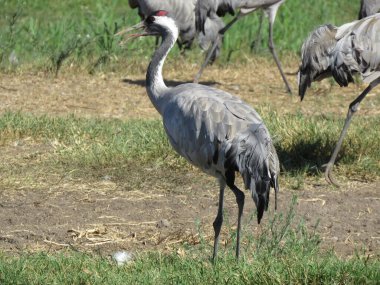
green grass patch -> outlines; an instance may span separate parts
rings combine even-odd
[[[141,166],[163,166],[178,170],[189,167],[188,163],[177,155],[169,144],[161,122],[157,120],[133,120],[124,122],[120,120],[90,119],[78,118],[74,116],[52,118],[45,116],[40,117],[18,113],[9,112],[0,116],[0,137],[2,146],[6,143],[28,137],[45,144],[54,146],[54,154],[50,162],[61,165],[69,169],[73,168],[79,169],[88,175],[107,168],[111,168],[115,171],[129,165],[136,167]],[[323,164],[327,162],[334,147],[343,124],[343,120],[332,117],[313,116],[309,117],[301,114],[280,116],[275,112],[265,112],[263,117],[273,137],[282,167],[283,175],[301,180],[307,176],[319,176]],[[354,178],[369,180],[377,178],[380,174],[379,163],[380,159],[379,146],[379,130],[371,127],[380,124],[380,117],[357,117],[353,121],[338,158],[337,173]]]
[[[322,252],[319,248],[320,239],[313,230],[309,232],[301,222],[296,226],[291,226],[294,221],[294,210],[292,206],[286,215],[275,215],[263,229],[262,233],[258,236],[249,235],[244,239],[241,258],[238,263],[234,257],[233,240],[228,246],[220,248],[217,262],[214,266],[209,258],[212,250],[212,245],[202,239],[200,244],[195,246],[183,244],[178,248],[168,253],[157,252],[135,253],[134,259],[125,265],[119,266],[108,256],[68,251],[57,253],[24,253],[19,256],[0,255],[0,284],[7,284],[376,284],[380,279],[379,260],[369,258],[359,253],[354,257],[347,260],[343,260],[334,255],[332,251]]]
[[[41,70],[49,70],[54,73],[58,72],[62,66],[71,66],[83,68],[91,73],[103,68],[112,70],[131,65],[140,64],[141,60],[149,58],[154,46],[154,39],[146,39],[129,43],[124,47],[119,46],[119,39],[112,35],[122,27],[129,26],[138,22],[139,18],[136,10],[131,10],[126,1],[116,0],[111,1],[101,0],[90,1],[86,0],[53,1],[33,0],[24,1],[18,0],[10,1],[0,0],[0,69],[6,71],[24,69]],[[307,2],[303,0],[287,0],[279,10],[274,31],[275,41],[279,52],[299,52],[302,42],[306,37],[316,26],[326,23],[330,23],[339,25],[356,19],[359,8],[359,1],[338,0],[334,1],[318,0]],[[231,60],[244,60],[251,52],[252,43],[256,38],[258,26],[259,12],[241,19],[226,35],[220,64]],[[265,20],[262,33],[262,40],[256,45],[269,56],[267,49],[268,25]],[[188,58],[196,62],[201,62],[202,56],[197,49],[188,53]],[[179,53],[176,47],[174,54],[178,57]],[[226,22],[232,18],[225,18]]]

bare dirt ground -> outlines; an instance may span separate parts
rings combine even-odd
[[[130,189],[127,181],[113,181],[112,177],[105,177],[99,181],[74,179],[69,175],[63,176],[48,169],[39,169],[40,162],[53,151],[52,146],[26,140],[8,143],[0,146],[1,165],[20,172],[11,180],[0,173],[4,188],[0,190],[0,251],[11,252],[45,250],[57,250],[70,247],[85,250],[107,252],[123,249],[133,251],[159,249],[171,249],[184,242],[195,244],[199,242],[199,226],[210,243],[213,235],[212,222],[216,214],[218,189],[216,182],[195,170],[188,172],[169,172],[164,169],[142,169],[142,184],[138,189]],[[92,76],[66,73],[54,78],[41,74],[0,74],[0,113],[10,110],[42,115],[61,116],[72,114],[83,117],[122,118],[159,118],[145,94],[143,73],[133,74],[100,74]],[[380,182],[364,183],[346,180],[340,190],[329,187],[323,180],[309,179],[302,190],[293,191],[283,186],[279,197],[279,212],[286,212],[294,195],[299,196],[296,208],[298,218],[303,217],[310,228],[320,219],[318,232],[321,236],[323,248],[334,248],[340,256],[352,256],[358,248],[365,247],[369,255],[380,257]],[[253,105],[266,104],[280,113],[299,112],[310,114],[336,113],[344,117],[348,105],[362,89],[361,84],[342,89],[325,81],[314,87],[301,105],[296,96],[291,97],[285,93],[277,72],[270,62],[263,61],[237,68],[233,66],[222,68],[212,67],[205,73],[204,82],[238,95]],[[195,74],[196,66],[184,66],[177,62],[174,68],[166,72],[166,78],[170,78],[169,85],[192,81],[190,74]],[[363,103],[361,115],[379,115],[379,90],[375,89]],[[245,231],[259,232],[256,223],[248,220],[254,209],[252,199],[246,199],[245,220]],[[235,227],[236,207],[233,194],[227,193],[226,211],[230,221],[230,229]],[[296,76],[290,76],[293,88],[296,93]],[[288,71],[295,71],[297,67],[295,62],[291,62]],[[264,224],[273,213],[272,209],[265,217]],[[224,243],[229,242],[224,234]]]

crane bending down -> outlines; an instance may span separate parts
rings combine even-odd
[[[135,26],[134,29],[143,28],[144,32],[129,36],[134,37],[149,35],[161,35],[163,39],[161,44],[155,52],[147,70],[146,81],[147,94],[155,107],[162,117],[165,131],[173,148],[182,156],[195,166],[218,179],[220,186],[218,212],[213,225],[215,232],[213,260],[217,257],[218,242],[223,219],[223,212],[224,190],[227,185],[235,194],[238,207],[238,219],[236,253],[239,258],[241,221],[244,205],[245,195],[235,184],[235,171],[240,172],[244,181],[244,185],[250,191],[257,208],[257,217],[259,224],[264,212],[268,208],[270,187],[275,189],[275,203],[277,207],[277,201],[279,166],[278,158],[269,133],[258,113],[248,105],[236,97],[224,91],[207,86],[192,83],[184,84],[169,88],[165,85],[162,75],[162,68],[167,55],[173,46],[178,36],[178,29],[174,21],[166,11],[156,11],[143,22]],[[119,33],[120,34],[130,30],[128,29]]]
[[[361,19],[375,14],[380,12],[380,0],[361,0],[361,4],[359,14],[359,19]]]
[[[239,19],[259,9],[263,9],[267,14],[269,18],[269,41],[268,45],[274,59],[279,70],[286,87],[287,92],[291,93],[291,89],[288,81],[282,69],[281,63],[277,55],[273,39],[273,27],[277,11],[281,4],[285,3],[285,0],[212,0],[203,0],[196,3],[196,26],[198,31],[205,34],[205,24],[207,18],[215,19],[228,13],[234,16],[235,10],[240,9],[235,18],[222,29],[218,32],[221,38],[229,28]],[[195,77],[194,82],[198,82],[201,76],[216,45],[214,44],[208,52],[209,54]]]
[[[331,75],[340,86],[345,86],[354,81],[353,76],[354,73],[359,73],[369,86],[350,104],[343,129],[325,171],[325,177],[328,182],[338,186],[337,182],[332,178],[332,169],[352,118],[357,110],[360,103],[373,88],[380,83],[380,13],[375,15],[337,27],[330,25],[324,25],[319,27],[311,33],[304,43],[302,49],[302,61],[299,73],[299,96],[303,99],[307,89],[313,81],[322,79]]]
[[[129,0],[129,6],[133,9],[138,8],[138,13],[142,20],[156,11],[161,10],[168,11],[169,15],[176,20],[176,23],[179,29],[179,39],[177,42],[180,49],[189,49],[196,38],[198,36],[199,45],[202,50],[206,50],[215,43],[216,47],[214,51],[211,55],[211,62],[213,62],[219,55],[222,43],[222,39],[218,35],[218,31],[225,27],[224,22],[219,18],[210,19],[208,16],[205,20],[205,33],[199,34],[196,32],[195,21],[195,13],[194,11],[197,0],[168,0],[164,1],[160,0]]]

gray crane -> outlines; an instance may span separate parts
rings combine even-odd
[[[218,31],[224,27],[224,23],[221,19],[215,18],[216,19],[205,18],[205,33],[197,35],[195,24],[195,13],[194,11],[197,0],[168,0],[164,1],[160,0],[129,0],[129,6],[133,9],[137,8],[139,16],[143,19],[150,15],[157,10],[164,10],[169,12],[169,15],[175,19],[179,30],[179,39],[177,42],[181,50],[182,49],[189,49],[192,45],[194,39],[198,36],[199,45],[202,50],[207,50],[215,42],[216,47],[214,52],[210,56],[212,62],[218,57],[222,43],[221,39],[218,35]]]
[[[361,0],[361,4],[359,14],[359,19],[365,18],[365,17],[373,15],[380,12],[380,0]]]
[[[357,73],[361,75],[365,83],[369,83],[368,87],[349,105],[348,111],[343,129],[325,171],[325,177],[328,182],[338,186],[338,183],[332,178],[332,169],[351,121],[352,117],[356,112],[360,103],[373,88],[380,83],[380,13],[375,15],[337,27],[330,25],[324,25],[319,27],[311,33],[302,46],[302,61],[298,75],[299,79],[299,96],[303,99],[307,89],[313,81],[322,79],[331,75],[340,86],[347,86],[350,82],[354,82],[353,74]]]
[[[275,207],[277,207],[277,201],[279,166],[278,158],[269,133],[258,113],[243,101],[224,91],[207,86],[193,83],[183,84],[170,88],[165,85],[162,75],[163,64],[178,36],[178,29],[174,21],[166,11],[157,11],[141,23],[133,27],[133,29],[145,29],[141,33],[128,36],[133,37],[152,35],[161,35],[163,39],[161,44],[155,52],[147,70],[146,79],[146,85],[147,93],[152,103],[163,118],[163,124],[170,143],[177,153],[208,174],[218,179],[220,186],[218,212],[213,225],[215,232],[213,258],[214,262],[217,256],[218,244],[223,217],[224,190],[227,185],[235,194],[238,207],[238,218],[236,254],[239,258],[241,221],[244,205],[245,195],[235,184],[235,177],[236,171],[240,173],[243,179],[245,187],[250,191],[257,208],[257,219],[260,224],[264,211],[268,209],[270,187],[275,189]],[[119,34],[125,33],[131,29],[119,32]]]
[[[267,14],[269,18],[269,41],[268,45],[279,70],[286,87],[287,92],[291,93],[291,89],[286,77],[282,69],[281,63],[278,58],[273,39],[273,26],[278,9],[286,0],[211,0],[203,0],[196,3],[196,26],[198,31],[204,33],[205,31],[205,23],[207,18],[215,19],[228,13],[234,15],[235,10],[239,9],[239,11],[235,18],[222,29],[218,32],[221,38],[225,33],[237,20],[259,9],[263,9]],[[209,55],[201,67],[195,78],[194,82],[198,82],[202,74],[204,69],[208,63],[208,61],[217,45],[213,45],[209,51]]]

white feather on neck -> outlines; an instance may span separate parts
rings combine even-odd
[[[167,56],[169,52],[174,45],[178,37],[179,33],[178,29],[173,19],[166,17],[160,16],[162,17],[155,17],[155,23],[163,27],[166,31],[162,34],[163,39],[161,44],[154,54],[151,62],[148,68],[147,75],[147,92],[150,99],[157,110],[161,113],[162,107],[162,100],[168,88],[165,83],[163,79],[162,72],[164,63]]]

